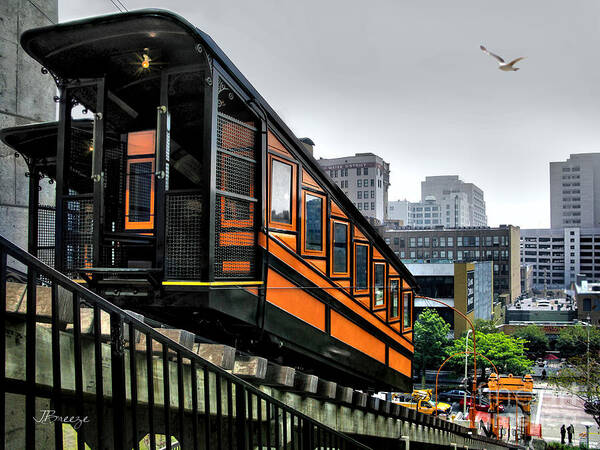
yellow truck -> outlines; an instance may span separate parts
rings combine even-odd
[[[425,390],[417,390],[413,391],[410,401],[395,401],[393,397],[392,402],[399,404],[408,408],[413,409],[426,414],[436,415],[445,414],[449,414],[452,406],[449,404],[438,401],[436,410],[435,398],[433,398],[432,390],[430,388]]]

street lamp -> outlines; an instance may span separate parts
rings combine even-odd
[[[421,298],[427,300],[433,301],[443,305],[451,309],[465,319],[470,326],[473,332],[473,346],[474,368],[473,386],[472,399],[472,405],[470,409],[470,424],[471,428],[475,428],[475,410],[477,386],[477,371],[476,362],[477,358],[476,349],[476,343],[475,328],[472,321],[463,313],[455,308],[440,300],[434,298],[422,296],[415,296],[415,298]]]
[[[473,330],[469,329],[467,332],[465,340],[465,367],[464,372],[465,386],[465,390],[463,395],[463,399],[464,403],[463,404],[463,417],[466,417],[467,402],[466,399],[467,395],[466,390],[467,377],[468,377],[467,369],[468,353],[468,344],[469,334]]]

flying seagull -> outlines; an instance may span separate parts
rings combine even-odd
[[[508,63],[506,63],[504,59],[497,55],[489,51],[482,45],[480,45],[480,49],[485,53],[491,56],[497,60],[499,65],[499,69],[503,71],[516,71],[520,69],[513,66],[514,64],[524,59],[524,57],[519,57]]]

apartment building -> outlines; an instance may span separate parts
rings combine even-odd
[[[372,153],[358,153],[353,156],[328,159],[321,158],[317,161],[361,212],[364,216],[375,219],[382,224],[386,218],[388,198],[389,178],[389,164],[380,157]]]

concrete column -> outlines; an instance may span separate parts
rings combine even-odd
[[[0,5],[0,90],[0,128],[4,128],[38,122],[56,120],[56,105],[53,100],[57,90],[53,79],[49,74],[42,74],[40,65],[25,53],[19,43],[20,35],[27,29],[49,25],[58,21],[58,0],[1,0]],[[0,143],[0,234],[23,248],[27,248],[27,231],[28,179],[24,176],[28,170],[23,158],[15,158],[13,150]],[[46,204],[54,204],[54,185],[49,185],[45,178],[41,183],[40,202]]]

